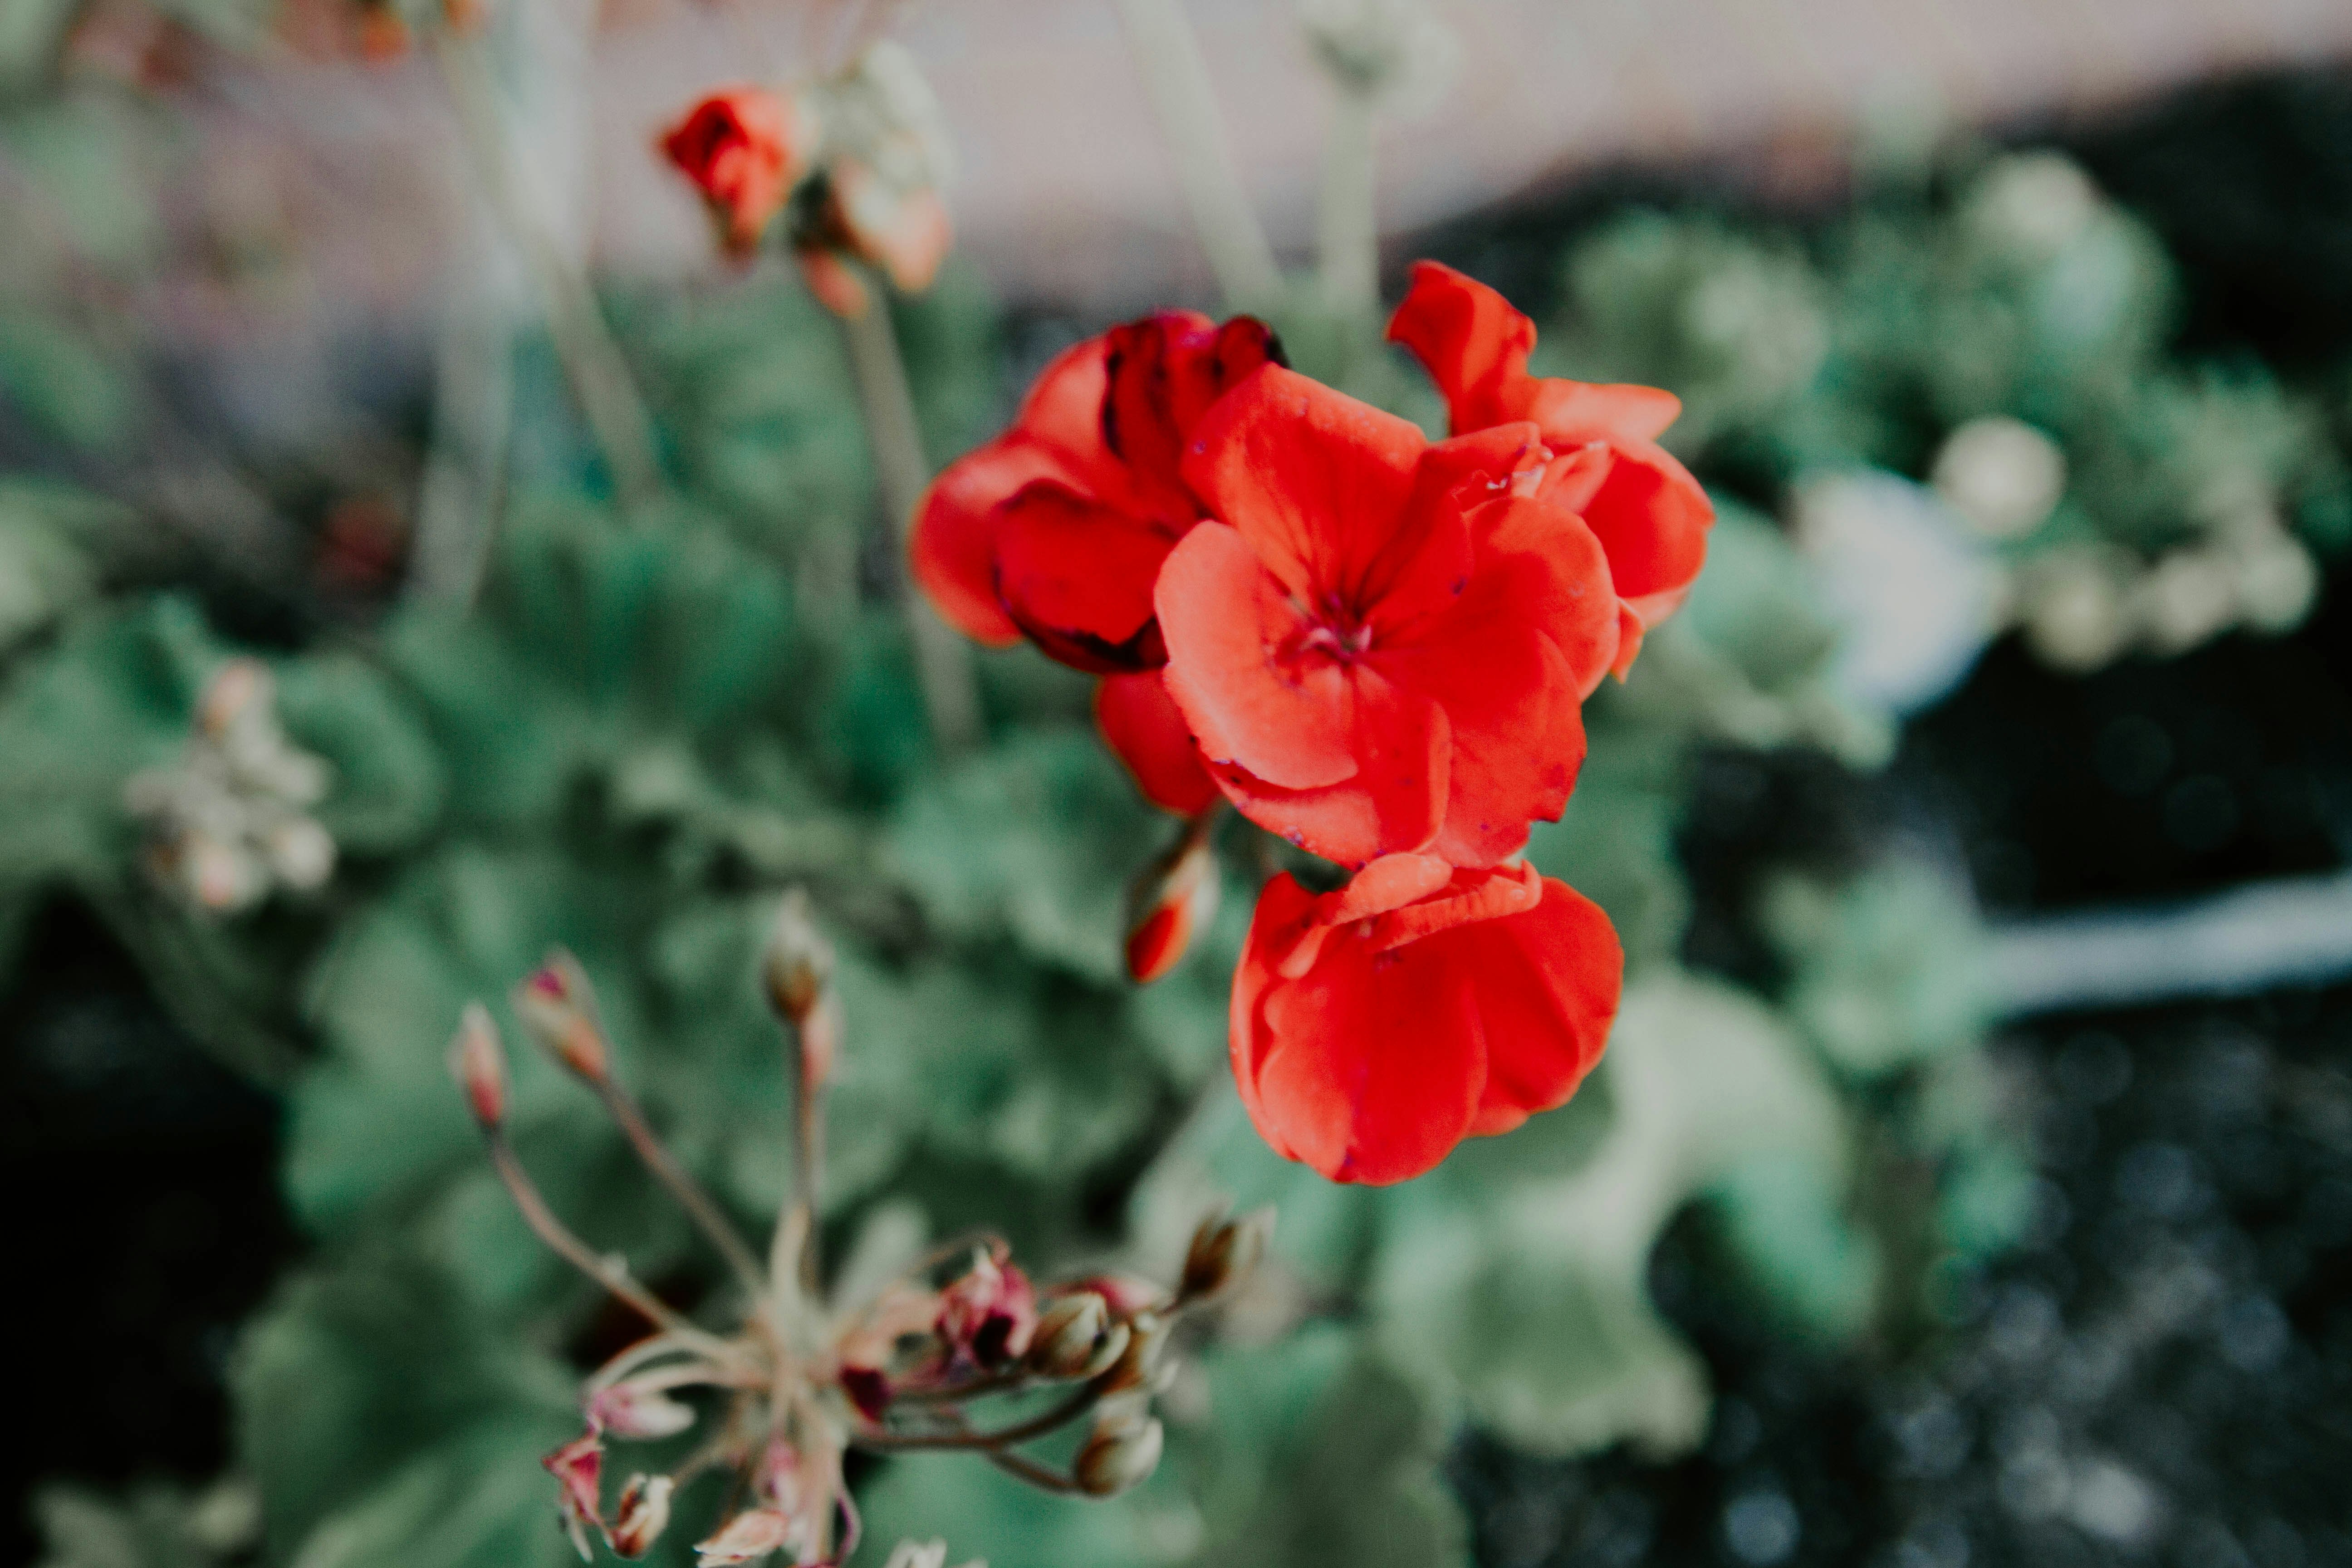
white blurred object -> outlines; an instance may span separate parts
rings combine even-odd
[[[138,773],[124,786],[124,807],[148,828],[148,869],[158,885],[206,913],[236,914],[259,904],[276,886],[296,892],[314,891],[331,879],[337,856],[335,841],[309,811],[326,796],[332,774],[325,762],[292,744],[276,714],[274,679],[260,661],[241,658],[224,664],[197,700],[195,725],[174,765]]]
[[[2000,415],[1972,419],[1952,432],[1938,452],[1930,473],[1934,489],[1956,511],[1990,539],[2011,539],[2029,533],[2048,519],[2064,492],[2067,472],[2064,456],[2052,437],[2023,421]]]
[[[1353,90],[1378,101],[1384,114],[1413,119],[1435,110],[1459,70],[1462,50],[1460,37],[1420,0],[1299,0],[1300,21],[1320,66]]]
[[[1965,675],[2000,625],[2006,596],[2006,574],[1961,518],[1933,491],[1887,472],[1862,470],[1811,478],[1798,486],[1791,516],[1797,545],[1818,574],[1829,607],[1848,627],[1840,659],[1839,683],[1853,697],[1901,712],[1916,710],[1948,691]]]
[[[2000,1012],[2012,1016],[2073,1008],[2141,1004],[2184,996],[2244,994],[2284,984],[2311,984],[2352,972],[2352,873],[2260,883],[2194,903],[2055,916],[1997,927],[1990,932],[1986,969]]]

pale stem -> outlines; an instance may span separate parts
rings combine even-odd
[[[669,1190],[724,1258],[757,1302],[762,1298],[766,1284],[755,1256],[715,1203],[655,1135],[634,1100],[608,1077],[597,1079],[593,1087],[628,1138],[636,1153],[659,1182]]]
[[[1334,81],[1318,214],[1318,258],[1321,291],[1329,305],[1352,311],[1370,312],[1378,300],[1378,243],[1375,193],[1375,138],[1377,115],[1370,95]]]
[[[530,1229],[551,1250],[679,1342],[719,1361],[740,1361],[740,1353],[732,1346],[692,1323],[632,1279],[623,1259],[601,1257],[555,1215],[524,1170],[504,1134],[493,1130],[487,1134],[493,1166]]]
[[[818,1291],[817,1241],[824,1146],[824,1085],[814,1080],[805,1059],[806,1045],[803,1028],[786,1024],[795,1047],[795,1194],[806,1215],[796,1266],[802,1291],[808,1300],[816,1300]],[[816,1004],[821,1008],[835,1005],[828,994]],[[821,1020],[821,1026],[836,1027],[837,1020]]]
[[[916,414],[880,279],[868,277],[869,301],[860,313],[843,321],[844,336],[877,469],[878,492],[901,562],[929,473]],[[969,652],[961,637],[940,617],[911,582],[902,595],[919,681],[935,742],[950,756],[971,750],[981,737],[980,705]]]
[[[855,1440],[861,1446],[879,1451],[933,1449],[989,1449],[1026,1442],[1053,1432],[1089,1411],[1099,1400],[1098,1391],[1090,1384],[1033,1419],[997,1430],[914,1434],[882,1431],[859,1432]]]
[[[1016,1454],[995,1450],[986,1450],[983,1455],[991,1463],[1031,1485],[1049,1492],[1075,1496],[1081,1489],[1070,1477]]]
[[[477,597],[494,549],[511,422],[511,342],[506,321],[493,303],[478,296],[450,305],[436,343],[430,447],[418,499],[416,533],[404,593],[413,600],[469,607]]]
[[[1179,0],[1117,0],[1132,58],[1162,135],[1203,252],[1230,308],[1261,307],[1280,294],[1282,277],[1239,176],[1203,55]]]
[[[496,90],[478,43],[438,27],[433,30],[434,51],[488,205],[506,226],[541,295],[551,339],[581,408],[612,472],[616,491],[625,509],[634,510],[658,498],[661,487],[651,419],[588,283],[550,236],[518,184],[498,114]]]

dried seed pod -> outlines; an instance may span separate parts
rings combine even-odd
[[[1262,1258],[1274,1226],[1275,1211],[1268,1205],[1230,1221],[1215,1215],[1202,1222],[1191,1242],[1182,1271],[1180,1299],[1190,1303],[1215,1297],[1251,1271]]]
[[[674,1479],[666,1474],[650,1477],[640,1474],[631,1477],[619,1500],[611,1541],[617,1554],[631,1560],[644,1555],[667,1526]]]

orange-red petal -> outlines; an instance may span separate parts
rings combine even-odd
[[[1202,762],[1180,711],[1166,690],[1160,671],[1108,675],[1097,685],[1093,706],[1097,726],[1107,744],[1130,773],[1146,799],[1161,809],[1184,816],[1196,816],[1218,800],[1219,789]]]

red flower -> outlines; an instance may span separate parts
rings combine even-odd
[[[1680,401],[1668,392],[1633,384],[1598,384],[1528,375],[1525,365],[1536,341],[1535,325],[1496,291],[1438,262],[1416,262],[1409,292],[1389,323],[1388,335],[1418,356],[1447,399],[1454,435],[1520,421],[1532,421],[1561,458],[1546,480],[1583,518],[1604,547],[1625,622],[1614,667],[1621,677],[1637,654],[1644,628],[1656,626],[1678,606],[1702,564],[1714,507],[1690,472],[1654,441],[1680,413]]]
[[[1316,854],[1354,867],[1391,853],[1427,850],[1460,866],[1491,866],[1523,847],[1529,821],[1562,810],[1585,750],[1579,704],[1610,665],[1619,630],[1602,546],[1571,509],[1534,494],[1549,457],[1531,424],[1507,425],[1433,445],[1412,426],[1278,366],[1262,370],[1215,405],[1193,433],[1182,476],[1224,526],[1192,529],[1166,559],[1155,601],[1169,656],[1166,684],[1215,778],[1245,816]]]
[[[1153,585],[1171,547],[1202,517],[1202,509],[1180,475],[1180,458],[1192,428],[1221,395],[1280,353],[1272,333],[1254,318],[1237,317],[1220,327],[1198,313],[1163,312],[1118,328],[1065,352],[1045,368],[1009,431],[945,469],[923,500],[910,548],[913,574],[947,620],[982,642],[1003,646],[1027,635],[1050,657],[1083,670],[1104,672],[1150,670],[1165,659],[1153,606]]]
[[[660,141],[663,153],[704,195],[720,223],[722,241],[730,251],[744,255],[756,248],[761,235],[808,166],[815,132],[798,101],[755,87],[745,86],[719,90],[702,99]]]
[[[1524,867],[1464,871],[1431,856],[1402,855],[1374,861],[1341,890],[1318,897],[1284,874],[1263,892],[1232,993],[1231,1052],[1238,1089],[1255,1125],[1276,1151],[1335,1180],[1389,1184],[1433,1169],[1463,1138],[1509,1131],[1531,1114],[1564,1104],[1601,1055],[1621,989],[1622,954],[1605,914],[1564,884]]]

